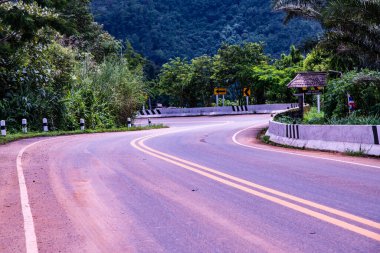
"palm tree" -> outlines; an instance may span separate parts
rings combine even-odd
[[[322,22],[322,15],[321,13],[323,8],[326,4],[328,0],[273,0],[273,9],[277,11],[281,11],[286,12],[285,23],[286,23],[293,18],[297,17],[301,17],[303,18],[316,20]]]
[[[348,68],[359,67],[367,67],[376,69],[380,69],[380,0],[273,0],[273,9],[277,11],[282,11],[286,13],[285,22],[287,22],[294,17],[298,17],[315,20],[321,24],[325,31],[324,35],[319,42],[318,47],[326,49],[331,52],[336,66],[341,66]]]

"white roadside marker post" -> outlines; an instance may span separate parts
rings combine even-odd
[[[85,120],[81,118],[80,121],[80,130],[83,131],[85,130]]]
[[[27,120],[26,119],[22,119],[22,131],[23,133],[27,133]]]
[[[43,118],[43,130],[44,132],[48,132],[48,122],[46,118]]]
[[[318,94],[317,97],[317,110],[319,114],[320,112],[320,94]]]
[[[129,128],[131,128],[132,127],[132,123],[131,118],[127,118],[128,129]]]
[[[151,121],[148,117],[148,125],[151,126]]]
[[[0,124],[1,128],[1,134],[2,136],[6,136],[6,124],[5,120],[1,120]]]

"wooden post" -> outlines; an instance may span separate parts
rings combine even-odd
[[[299,112],[300,110],[299,115],[300,113],[299,117],[302,119],[303,119],[304,109],[304,98],[303,100],[304,96],[302,95],[300,96],[298,96]]]

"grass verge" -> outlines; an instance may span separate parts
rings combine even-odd
[[[136,131],[156,129],[166,128],[168,127],[162,124],[147,126],[142,126],[127,128],[123,128],[101,129],[88,129],[83,131],[79,130],[71,131],[60,131],[38,132],[29,132],[25,134],[23,133],[8,134],[4,137],[0,135],[0,145],[1,145],[18,140],[39,137],[48,137],[68,135],[86,134],[93,133],[117,132]]]
[[[360,147],[359,151],[356,151],[348,149],[343,153],[348,156],[359,157],[369,157],[368,153],[367,155],[367,150],[361,149]]]

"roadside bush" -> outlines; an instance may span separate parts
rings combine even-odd
[[[37,42],[30,42],[16,51],[8,60],[11,61],[17,58],[18,63],[14,68],[4,71],[5,76],[2,80],[2,85],[0,94],[0,112],[1,118],[7,121],[8,129],[21,129],[21,118],[27,118],[30,129],[40,130],[42,126],[42,118],[49,118],[49,124],[52,129],[64,128],[65,124],[65,114],[64,99],[67,92],[70,88],[72,84],[72,76],[74,63],[75,61],[73,52],[70,48],[65,48],[55,42],[49,44],[45,44]],[[38,35],[43,38],[47,35],[41,30]]]
[[[126,125],[128,117],[134,118],[134,114],[142,105],[144,101],[144,91],[145,89],[142,70],[138,69],[131,71],[128,66],[128,62],[123,59],[115,59],[111,58],[105,60],[102,64],[93,66],[89,68],[87,67],[92,65],[90,60],[87,59],[77,70],[76,79],[76,83],[68,94],[66,101],[69,122],[68,129],[75,128],[78,124],[80,118],[84,118],[89,128],[107,128]]]
[[[380,125],[380,117],[379,115],[369,116],[359,116],[355,113],[354,113],[349,116],[344,118],[332,118],[328,120],[327,119],[327,124],[336,125]]]
[[[233,101],[226,99],[225,100],[224,106],[237,106],[239,105],[238,101]],[[219,98],[218,102],[220,107],[221,106],[223,105],[223,99],[221,98]],[[211,103],[211,106],[214,107],[216,106],[216,103]]]
[[[297,124],[301,123],[301,120],[287,115],[276,115],[275,119],[274,117],[274,121],[275,121],[286,124]]]
[[[347,117],[342,118],[338,118],[334,117],[330,119],[326,119],[323,112],[317,113],[317,108],[311,108],[310,112],[305,113],[303,121],[297,118],[295,118],[288,113],[278,114],[274,119],[275,121],[286,124],[298,124],[321,125],[380,125],[380,115],[366,116],[361,116],[355,112]]]
[[[317,108],[313,107],[311,107],[309,111],[304,114],[304,118],[302,123],[305,124],[324,124],[325,122],[324,112],[322,112],[318,113]]]
[[[324,95],[324,110],[327,118],[334,118],[338,119],[348,116],[347,93],[349,93],[353,98],[357,107],[355,111],[355,116],[361,116],[380,115],[380,72],[374,71],[364,70],[361,72],[352,71],[343,75],[342,78],[330,80],[327,87],[326,92]]]

